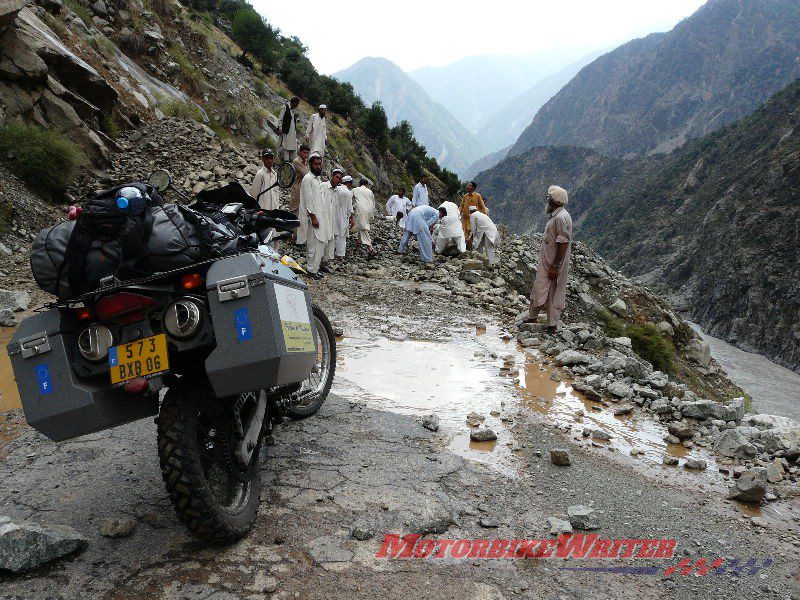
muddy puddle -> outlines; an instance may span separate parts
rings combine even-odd
[[[13,336],[16,328],[0,328],[0,413],[21,407],[19,394],[10,361],[6,350],[6,346]]]
[[[655,474],[711,484],[723,482],[712,454],[699,447],[690,449],[665,443],[666,428],[644,416],[614,416],[610,410],[581,396],[557,371],[544,366],[539,352],[523,350],[500,329],[491,327],[487,330],[472,329],[462,334],[448,332],[445,341],[402,340],[392,336],[371,339],[343,338],[339,344],[339,359],[335,389],[345,393],[354,393],[371,406],[417,416],[434,413],[439,417],[442,427],[452,438],[451,449],[505,471],[514,471],[511,450],[513,443],[510,428],[518,410],[532,410],[544,420],[567,430],[578,445],[593,446],[599,451],[613,452],[625,460],[634,461],[639,469],[652,469]],[[486,418],[482,423],[498,433],[497,443],[470,442],[466,416],[472,411]],[[682,467],[667,467],[662,464],[665,453],[679,458],[682,464],[687,458],[702,458],[709,468],[702,472],[688,472]],[[590,430],[593,435],[583,436],[584,429]],[[633,448],[638,455],[630,456]]]

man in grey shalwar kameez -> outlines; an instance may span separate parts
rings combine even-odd
[[[549,218],[545,228],[536,275],[531,295],[530,309],[528,321],[535,322],[542,309],[546,309],[548,332],[556,333],[561,314],[566,304],[566,291],[572,239],[572,220],[565,207],[568,201],[568,194],[563,188],[550,185],[547,196],[547,211]]]

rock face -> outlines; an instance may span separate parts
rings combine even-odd
[[[733,0],[713,0],[667,33],[657,33],[632,41],[601,57],[586,67],[540,110],[509,152],[512,157],[535,147],[548,146],[589,147],[617,157],[654,151],[667,152],[689,139],[704,135],[750,113],[770,95],[800,76],[800,64],[795,59],[800,53],[800,39],[795,35],[800,23],[800,6],[793,0],[780,0],[768,3]],[[751,36],[753,30],[769,31],[769,36]]]
[[[7,517],[0,517],[0,570],[7,570],[13,573],[20,573],[32,570],[49,562],[83,549],[87,546],[87,540],[79,533],[69,527],[42,525],[26,522],[16,522]]]

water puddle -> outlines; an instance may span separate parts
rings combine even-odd
[[[542,419],[567,431],[579,445],[593,446],[599,451],[613,452],[636,464],[638,469],[692,483],[721,484],[722,478],[712,454],[699,447],[688,448],[665,443],[666,428],[645,415],[614,416],[610,407],[589,400],[574,390],[558,371],[545,367],[538,351],[526,351],[513,342],[513,338],[495,326],[439,341],[406,340],[390,335],[372,340],[345,338],[339,344],[339,362],[335,386],[342,393],[356,392],[371,406],[417,416],[436,413],[443,429],[452,435],[450,449],[469,458],[481,461],[507,472],[515,471],[511,457],[513,442],[510,430],[516,411],[521,408],[537,412]],[[499,438],[496,442],[470,442],[467,416],[474,412],[486,419],[479,424],[493,429]],[[704,459],[709,467],[706,471],[687,471],[681,466],[663,466],[665,453],[683,461],[689,458]]]
[[[345,338],[337,345],[339,360],[334,391],[350,394],[355,393],[371,406],[405,414],[420,416],[434,413],[440,418],[440,427],[452,434],[451,449],[472,459],[490,461],[503,470],[507,469],[512,437],[502,419],[512,419],[512,411],[516,409],[510,382],[497,377],[495,361],[481,346],[470,340],[455,339],[442,342],[381,338],[370,340]],[[498,439],[492,442],[471,442],[467,417],[472,412],[483,417],[479,428],[487,427],[496,432]]]
[[[21,408],[20,399],[15,379],[9,358],[7,354],[6,347],[15,333],[16,328],[0,328],[0,413],[14,409]]]

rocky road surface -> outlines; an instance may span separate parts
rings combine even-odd
[[[423,429],[421,419],[370,408],[361,396],[331,396],[319,414],[305,421],[287,423],[276,431],[274,445],[264,449],[262,507],[252,534],[230,548],[210,548],[194,540],[177,521],[161,481],[155,445],[155,425],[148,420],[60,444],[51,443],[27,427],[18,412],[0,416],[0,515],[72,527],[88,537],[87,550],[24,576],[0,575],[0,598],[214,599],[255,598],[532,598],[720,598],[726,596],[785,599],[799,597],[797,547],[786,530],[757,528],[703,491],[637,472],[630,464],[609,460],[604,454],[572,446],[561,432],[543,425],[522,407],[513,407],[515,446],[511,474],[468,460],[448,450],[448,433]],[[678,543],[675,558],[667,561],[533,560],[388,560],[375,557],[386,533],[425,533],[432,538],[532,539],[549,537],[547,517],[564,516],[569,505],[593,505],[603,538],[674,538]],[[493,319],[471,307],[468,318],[453,296],[432,291],[424,303],[418,290],[372,279],[333,276],[315,287],[315,294],[347,335],[448,336],[456,335],[466,319]],[[776,562],[756,575],[662,575],[663,569],[681,560],[718,557],[771,558]],[[577,567],[639,566],[660,565],[659,574],[645,575],[566,570]],[[126,538],[102,537],[108,520],[133,518],[136,526]],[[573,465],[562,467],[550,464],[549,449],[569,447]],[[384,316],[390,305],[396,315],[389,322]]]

